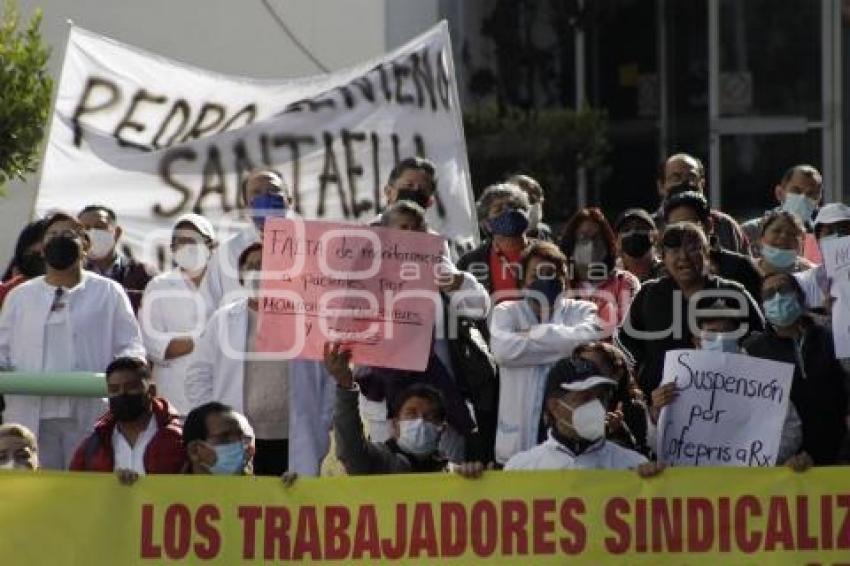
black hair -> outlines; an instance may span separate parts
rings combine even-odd
[[[78,217],[86,213],[93,212],[105,212],[109,218],[111,223],[114,224],[117,222],[117,215],[113,209],[102,204],[92,204],[86,206],[78,213]]]
[[[206,424],[207,417],[212,414],[216,414],[233,413],[233,408],[217,401],[212,401],[194,408],[189,412],[183,425],[183,443],[186,447],[192,442],[197,440],[204,441],[208,438],[208,432]]]
[[[15,267],[18,267],[24,256],[32,246],[42,241],[45,233],[45,223],[43,219],[38,219],[26,225],[19,234],[15,247],[13,256],[2,278],[4,281],[10,278]]]
[[[705,197],[700,193],[696,191],[685,191],[666,198],[663,209],[663,215],[665,222],[669,220],[669,217],[673,210],[682,207],[688,207],[694,209],[701,223],[708,224],[710,217],[710,207]]]
[[[425,217],[425,211],[419,204],[405,200],[400,200],[389,206],[382,212],[381,219],[381,225],[388,226],[392,215],[397,214],[407,215],[416,219],[417,223],[417,228],[422,229],[427,229],[427,223]]]
[[[238,260],[238,269],[241,270],[246,262],[250,254],[254,252],[262,249],[262,243],[258,242],[254,242],[244,249],[240,254]]]
[[[408,400],[412,398],[419,398],[424,399],[432,404],[436,409],[438,418],[442,421],[446,421],[446,410],[444,396],[440,391],[432,386],[422,383],[416,383],[404,389],[396,398],[394,403],[395,407],[393,414],[397,414]]]
[[[780,277],[784,278],[789,281],[801,305],[805,308],[806,302],[806,294],[798,280],[793,274],[780,272],[766,275],[762,281],[762,287],[770,279]]]
[[[419,157],[407,157],[394,166],[389,175],[388,184],[392,184],[400,178],[405,171],[410,170],[416,170],[424,172],[431,178],[432,188],[432,192],[436,191],[437,186],[436,171],[435,165],[429,160]]]
[[[62,211],[57,211],[50,214],[43,219],[44,225],[44,231],[43,236],[45,235],[52,225],[58,222],[67,221],[75,224],[76,228],[82,232],[85,229],[78,219],[78,218],[69,213]]]
[[[110,375],[118,371],[131,371],[136,373],[141,380],[149,380],[151,377],[151,373],[147,364],[144,360],[137,358],[124,356],[115,359],[106,367],[105,375],[108,381]]]
[[[786,220],[796,227],[799,235],[803,236],[806,232],[805,227],[799,217],[789,211],[781,210],[772,210],[766,213],[764,217],[759,222],[760,236],[764,236],[765,233],[769,226],[781,219]]]

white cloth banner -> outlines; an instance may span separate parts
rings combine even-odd
[[[175,62],[75,27],[70,32],[42,172],[36,209],[40,214],[57,208],[74,212],[91,203],[108,205],[117,212],[125,234],[124,241],[137,257],[164,260],[173,222],[180,214],[192,211],[204,214],[224,229],[244,220],[238,182],[254,167],[269,166],[279,170],[292,191],[297,212],[305,217],[368,222],[381,210],[388,173],[397,161],[413,154],[427,157],[437,165],[438,197],[427,215],[432,228],[451,240],[457,250],[470,248],[478,237],[447,23],[442,23],[385,56],[349,69],[315,77],[271,81],[221,75]]]
[[[840,359],[850,358],[850,237],[842,237],[824,240],[820,242],[824,260],[824,266],[830,282],[830,294],[834,300],[832,307],[832,327],[836,357]]]
[[[718,466],[763,467],[775,465],[780,443],[782,427],[786,417],[794,367],[789,364],[738,354],[696,350],[673,350],[666,353],[662,384],[676,382],[678,396],[673,403],[663,408],[660,415],[657,452],[661,461],[678,466]]]

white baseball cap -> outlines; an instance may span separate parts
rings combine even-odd
[[[814,222],[815,229],[822,224],[831,224],[846,221],[850,221],[850,207],[842,203],[829,203],[820,208]]]

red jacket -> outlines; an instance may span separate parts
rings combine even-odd
[[[144,466],[146,474],[179,474],[183,468],[186,456],[182,440],[182,431],[177,414],[164,398],[154,398],[152,402],[153,419],[156,419],[157,431],[146,448],[144,456]],[[107,412],[96,423],[92,434],[87,437],[77,449],[70,465],[70,470],[75,471],[110,472],[114,471],[114,455],[112,443],[112,435],[117,423],[111,412]]]

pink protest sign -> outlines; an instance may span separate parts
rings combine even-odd
[[[323,359],[323,347],[326,342],[340,342],[351,349],[356,364],[422,371],[427,367],[436,310],[443,307],[435,283],[443,247],[441,237],[432,234],[329,222],[276,218],[267,220],[264,232],[263,266],[257,348],[260,352],[279,353],[288,358]]]

